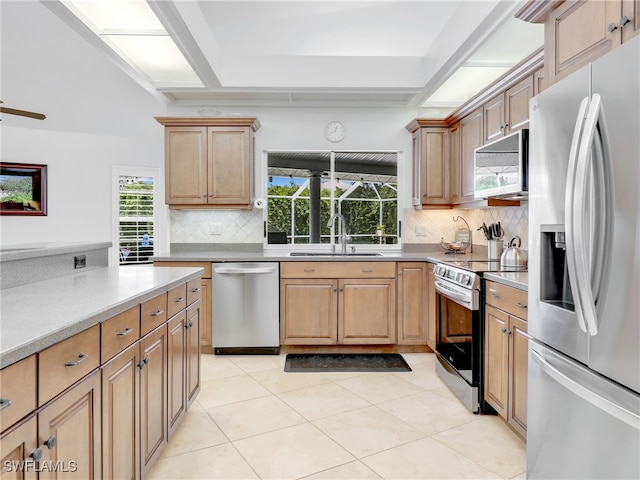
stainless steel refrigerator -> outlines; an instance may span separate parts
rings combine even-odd
[[[530,102],[529,325],[529,360],[527,455],[527,478],[574,478],[587,479],[640,478],[640,37],[636,37],[550,87]]]

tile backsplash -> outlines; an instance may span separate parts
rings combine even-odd
[[[438,244],[442,238],[453,242],[455,235],[455,230],[464,225],[462,221],[454,222],[453,217],[460,216],[467,221],[472,231],[473,244],[487,245],[483,234],[476,229],[484,222],[488,225],[500,221],[505,231],[504,241],[507,241],[517,234],[521,238],[523,248],[527,249],[528,237],[528,204],[518,207],[497,207],[478,209],[428,210],[414,210],[410,208],[404,210],[403,233],[403,242],[409,244]],[[263,243],[263,210],[170,210],[170,227],[171,243]]]
[[[478,209],[422,210],[405,209],[404,213],[403,236],[404,243],[439,243],[442,238],[446,241],[455,241],[455,231],[460,227],[466,227],[462,221],[454,222],[453,218],[459,216],[465,219],[472,231],[473,243],[487,246],[487,242],[482,232],[477,230],[483,222],[487,225],[500,221],[505,233],[503,240],[507,242],[514,236],[519,236],[522,241],[522,247],[526,250],[528,242],[528,206],[526,202],[523,206],[515,207],[494,207]]]

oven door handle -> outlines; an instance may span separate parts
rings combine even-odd
[[[450,298],[461,302],[466,304],[470,306],[473,301],[467,296],[459,293],[442,283],[435,281],[434,284],[436,290],[443,295]]]

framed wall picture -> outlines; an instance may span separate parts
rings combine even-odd
[[[0,215],[11,215],[42,216],[47,215],[46,191],[47,187],[47,165],[9,163],[1,162],[0,167]]]

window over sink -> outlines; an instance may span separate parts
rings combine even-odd
[[[281,244],[296,245],[320,244],[331,245],[339,244],[343,226],[341,219],[336,217],[330,226],[329,221],[335,213],[343,216],[350,245],[398,245],[399,194],[398,175],[398,151],[267,151],[267,175],[266,244],[271,245]]]

